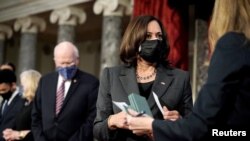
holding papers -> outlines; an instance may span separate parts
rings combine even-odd
[[[123,111],[127,112],[127,108],[132,108],[130,109],[134,110],[139,113],[143,113],[142,112],[152,117],[152,113],[150,109],[146,99],[138,94],[133,93],[128,96],[128,97],[130,104],[130,106],[124,102],[117,102],[113,101],[114,104]],[[159,101],[159,99],[157,95],[156,96],[155,92],[151,92],[153,93],[153,96],[157,105],[163,115],[163,109]]]
[[[154,93],[156,92],[152,92],[153,94],[153,96],[158,107],[162,114],[163,116],[163,108],[160,103],[159,100],[158,96]]]
[[[123,111],[127,112],[125,111],[128,109],[125,109],[129,107],[128,106],[125,102],[118,102],[112,101],[117,107]]]
[[[146,98],[138,94],[135,94],[133,93],[128,96],[128,97],[130,104],[131,109],[132,109],[139,113],[141,112],[145,112],[146,115],[147,113],[147,115],[152,117],[152,113],[147,102]]]
[[[144,113],[147,114],[147,115],[152,117],[152,113],[150,109],[146,99],[138,94],[133,93],[128,96],[128,97],[130,104],[130,106],[128,105],[124,102],[117,102],[113,101],[113,103],[123,111],[127,112],[127,108],[130,108],[135,111],[139,113],[139,115],[143,115]]]

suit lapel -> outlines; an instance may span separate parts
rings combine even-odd
[[[71,84],[69,88],[68,92],[64,100],[63,105],[61,111],[63,111],[63,109],[71,97],[75,92],[75,91],[80,83],[80,79],[79,75],[76,74],[76,77],[72,79]]]
[[[160,66],[157,69],[157,75],[154,83],[152,89],[152,91],[156,93],[159,98],[162,97],[170,85],[174,78],[171,69],[165,69],[164,67]],[[151,109],[153,108],[156,103],[154,99],[153,94],[151,93],[148,99],[148,102]]]
[[[160,66],[157,69],[157,75],[154,83],[152,89],[157,95],[159,98],[163,96],[172,82],[174,78],[173,74],[171,69],[165,69],[164,67]],[[132,67],[130,68],[125,68],[121,71],[120,76],[120,80],[124,89],[128,95],[132,93],[140,94],[139,91],[138,85],[136,79],[135,73],[135,69]],[[148,102],[151,109],[156,105],[154,104],[156,104],[152,94],[149,95]]]
[[[5,107],[6,106],[5,108],[7,109],[5,109],[3,115],[5,116],[9,114],[7,113],[10,113],[13,107],[16,107],[13,105],[17,105],[15,103],[17,102],[19,93],[16,95],[14,96],[16,97],[14,97],[9,105],[6,103]]]
[[[53,110],[48,110],[48,112],[52,112],[48,114],[54,115],[55,114],[56,98],[57,89],[58,77],[59,74],[55,72],[50,78],[49,81],[50,81],[49,85],[52,85],[48,87],[50,88],[47,90],[46,91],[47,95],[46,93],[46,99],[51,99],[51,101],[54,101],[50,103],[47,103],[49,107],[53,107]]]
[[[124,67],[125,68],[121,70],[120,77],[119,77],[121,82],[124,89],[128,95],[132,93],[134,93],[139,94],[139,90],[138,85],[136,79],[135,73],[135,69],[132,67],[128,68]]]
[[[15,102],[16,96],[15,97],[11,102],[9,105],[6,103],[5,108],[5,109],[2,114],[5,118],[8,114],[10,110],[11,112],[11,110],[13,106],[14,104],[15,106]]]

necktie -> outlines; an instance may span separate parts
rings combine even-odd
[[[58,90],[57,89],[56,102],[56,114],[57,116],[60,111],[62,107],[64,99],[64,95],[65,87],[64,89],[65,85],[64,87],[65,83],[65,80],[63,80]]]
[[[9,101],[5,100],[2,107],[2,112],[1,110],[3,116],[3,114],[4,114],[8,106],[8,102]]]

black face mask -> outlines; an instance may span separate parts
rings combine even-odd
[[[154,63],[160,60],[160,54],[162,46],[162,41],[160,40],[146,40],[140,45],[139,50],[139,55],[146,61],[152,63]]]
[[[4,93],[1,94],[2,98],[5,100],[9,100],[9,99],[13,93],[12,91],[11,93],[10,89],[8,92]]]

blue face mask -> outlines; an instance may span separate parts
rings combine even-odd
[[[67,67],[57,67],[57,71],[60,75],[64,77],[65,80],[69,80],[73,78],[77,70],[77,68],[74,64],[73,66]]]

